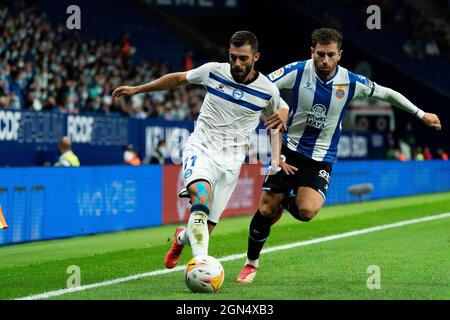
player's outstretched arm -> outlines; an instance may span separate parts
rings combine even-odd
[[[280,144],[281,139],[278,138],[282,135],[280,135],[280,131],[277,129],[270,129],[271,152],[271,168],[276,172],[280,170],[281,168],[279,170],[279,165],[281,153],[281,142]]]
[[[428,126],[432,127],[438,130],[442,129],[441,128],[441,123],[437,115],[432,113],[427,113],[422,110],[416,106],[404,96],[400,93],[396,91],[386,87],[381,86],[376,84],[374,92],[373,97],[383,100],[390,103],[395,106],[408,112],[420,119]]]
[[[179,72],[167,74],[157,79],[145,84],[138,86],[121,86],[115,89],[112,94],[113,99],[116,99],[122,96],[131,96],[137,94],[148,92],[167,90],[178,86],[183,85],[188,83],[186,75],[187,75],[187,72]]]

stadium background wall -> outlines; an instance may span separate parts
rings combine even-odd
[[[103,116],[86,114],[82,115],[69,115],[56,112],[5,111],[0,109],[0,167],[17,167],[50,165],[57,161],[57,142],[62,136],[67,135],[72,139],[74,151],[79,158],[82,166],[91,165],[116,165],[123,164],[123,150],[126,145],[132,144],[137,148],[140,158],[144,159],[152,154],[161,138],[166,140],[167,146],[171,153],[167,160],[176,164],[181,164],[181,150],[190,133],[194,130],[194,121],[166,121],[162,119],[148,119],[144,120],[120,116]],[[384,159],[387,144],[385,134],[345,131],[340,138],[338,158],[343,159]],[[266,129],[261,125],[253,134],[251,143],[257,147],[260,155],[266,155],[269,145]]]
[[[139,167],[122,166],[66,168],[0,168],[0,204],[9,227],[5,230],[0,230],[0,244],[15,243],[76,236],[155,226],[168,223],[178,223],[187,221],[189,210],[188,199],[177,199],[177,193],[183,186],[180,177],[181,168],[177,165],[148,165]],[[421,162],[371,161],[343,161],[335,163],[326,205],[444,191],[450,190],[450,162],[436,160]],[[262,183],[261,166],[245,164],[242,169],[239,182],[223,216],[252,214],[257,207]],[[360,199],[347,193],[350,186],[370,182],[373,186],[373,191]]]

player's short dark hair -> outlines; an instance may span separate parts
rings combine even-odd
[[[237,47],[240,47],[244,45],[250,45],[251,48],[254,52],[258,52],[258,42],[257,38],[255,34],[249,31],[236,31],[232,36],[229,42],[229,48],[232,44],[233,45]]]
[[[343,37],[341,33],[335,29],[331,28],[320,28],[314,30],[311,35],[312,45],[314,49],[318,43],[327,45],[331,43],[337,43],[338,50],[339,49],[341,49],[342,41]]]

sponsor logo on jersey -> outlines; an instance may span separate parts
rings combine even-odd
[[[216,88],[218,90],[222,92],[224,92],[224,86],[221,82]]]
[[[326,190],[328,187],[328,185],[330,181],[330,177],[329,173],[325,170],[320,170],[319,173],[319,177],[320,177],[326,180],[327,182],[327,184],[325,188]]]
[[[239,89],[235,89],[232,94],[235,99],[239,100],[243,98],[244,94],[244,92],[243,91]]]
[[[269,73],[269,78],[272,82],[273,81],[281,77],[284,73],[284,68],[281,68],[275,71],[270,74]]]
[[[338,86],[337,90],[336,90],[335,94],[338,99],[342,99],[345,95],[345,91],[342,86]]]
[[[186,170],[184,174],[184,178],[187,179],[192,175],[192,169],[187,169],[189,170]]]
[[[303,88],[311,90],[313,89],[312,86],[312,84],[308,81],[303,87]]]
[[[309,113],[307,118],[306,125],[319,129],[323,129],[325,125],[327,116],[326,115],[326,107],[320,104],[315,104],[317,105],[314,105]]]

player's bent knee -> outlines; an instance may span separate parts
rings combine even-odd
[[[266,217],[272,217],[274,215],[272,206],[270,204],[266,203],[262,203],[259,207],[260,214]]]
[[[307,208],[303,207],[305,208],[299,208],[298,215],[297,219],[301,221],[306,222],[310,221],[315,217],[319,210],[318,210],[311,208]]]

